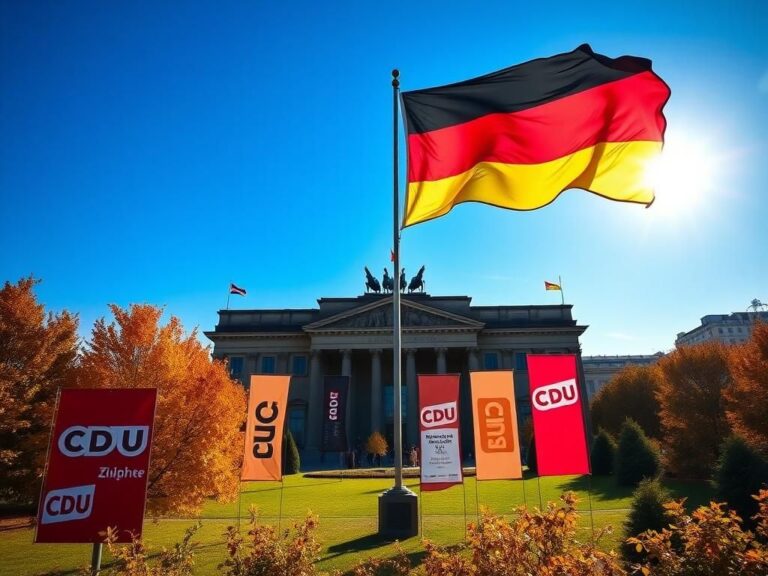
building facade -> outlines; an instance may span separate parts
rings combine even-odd
[[[383,432],[391,445],[393,433],[392,295],[367,294],[359,297],[318,299],[318,309],[220,310],[218,326],[204,334],[214,343],[214,357],[228,360],[232,375],[247,385],[251,374],[292,374],[287,422],[302,453],[302,461],[312,466],[319,463],[322,431],[322,402],[325,375],[343,375],[351,377],[347,413],[347,437],[354,447],[360,446],[374,430]],[[462,449],[465,456],[474,452],[469,383],[469,370],[514,369],[518,414],[521,421],[530,415],[526,353],[580,353],[579,336],[586,330],[573,319],[570,305],[512,306],[472,306],[470,296],[437,296],[415,293],[402,295],[401,304],[402,344],[402,392],[403,438],[406,446],[418,445],[418,403],[417,374],[460,373],[460,401]]]
[[[754,312],[736,312],[729,314],[721,314],[707,315],[701,318],[701,325],[689,331],[678,333],[675,343],[676,346],[690,345],[710,341],[717,341],[727,344],[738,344],[750,339],[753,325],[758,320],[768,323],[768,311],[756,311]]]
[[[590,401],[600,389],[604,386],[620,371],[626,366],[633,365],[647,366],[655,363],[665,355],[661,352],[651,355],[584,356],[582,359],[584,370],[585,385],[588,398]]]

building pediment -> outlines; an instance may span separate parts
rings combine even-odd
[[[373,303],[358,307],[307,325],[302,328],[308,333],[345,331],[391,331],[393,326],[393,305],[391,297]],[[485,327],[483,323],[467,317],[440,310],[418,303],[403,299],[401,303],[401,325],[404,330],[435,330],[456,329],[477,331]]]

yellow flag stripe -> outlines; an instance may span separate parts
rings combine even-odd
[[[555,160],[538,164],[509,164],[494,162],[482,162],[463,173],[436,181],[413,182],[409,184],[404,227],[445,215],[456,205],[465,202],[479,202],[516,210],[533,210],[551,203],[564,189],[581,188],[613,200],[649,204],[654,200],[654,193],[645,177],[646,164],[660,154],[662,142],[632,141],[613,143],[601,143]]]

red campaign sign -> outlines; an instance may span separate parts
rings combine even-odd
[[[463,482],[460,449],[458,399],[459,401],[459,374],[449,374],[445,375],[418,375],[421,455],[421,491],[441,490]]]
[[[581,400],[577,376],[575,355],[529,355],[527,357],[538,472],[540,476],[585,474],[590,473]]]
[[[39,505],[35,543],[102,543],[107,527],[117,527],[118,542],[130,542],[132,533],[141,536],[156,398],[156,389],[62,389],[60,395],[48,455],[48,463]]]

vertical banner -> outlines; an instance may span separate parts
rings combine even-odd
[[[141,536],[144,513],[157,389],[144,388],[140,389],[65,389],[61,390],[50,443],[46,476],[43,483],[37,519],[35,543],[103,543],[106,527],[117,527],[118,542],[130,542],[132,534]]]
[[[288,391],[291,377],[287,375],[251,375],[245,438],[245,450],[241,478],[246,481],[267,480],[282,480],[282,454],[283,428],[287,406]]]
[[[463,482],[460,451],[458,400],[459,396],[459,374],[450,374],[446,375],[418,375],[419,397],[421,464],[421,490],[426,491],[444,489]]]
[[[346,424],[346,409],[349,381],[349,376],[325,376],[324,383],[323,418],[323,425],[321,451],[330,452],[347,452]]]
[[[522,479],[522,471],[514,391],[513,371],[470,372],[473,413],[477,480],[510,479]]]
[[[590,472],[581,401],[577,379],[576,357],[572,354],[562,355],[529,355],[527,357],[538,472],[540,476],[586,474]]]

